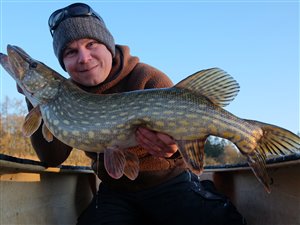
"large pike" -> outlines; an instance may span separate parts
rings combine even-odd
[[[46,140],[51,141],[54,136],[66,144],[82,150],[96,152],[104,152],[104,161],[107,172],[114,178],[119,178],[124,174],[131,179],[135,179],[138,174],[139,168],[138,157],[126,149],[137,145],[135,138],[135,130],[139,125],[156,131],[165,133],[173,137],[185,162],[190,170],[199,175],[203,171],[204,155],[204,143],[208,136],[212,135],[227,139],[234,143],[247,160],[254,173],[263,184],[268,192],[270,191],[269,180],[265,166],[265,161],[268,154],[281,155],[299,152],[300,144],[300,138],[289,131],[279,127],[256,121],[240,119],[222,108],[230,103],[235,97],[239,90],[239,85],[232,77],[222,70],[217,68],[203,70],[188,77],[171,88],[143,90],[123,93],[101,95],[88,93],[82,90],[73,83],[42,63],[33,59],[19,47],[8,45],[7,49],[8,55],[1,54],[1,64],[16,81],[35,108],[25,118],[23,129],[25,135],[30,136],[37,130],[43,120],[43,134]]]

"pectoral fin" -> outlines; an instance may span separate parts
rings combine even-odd
[[[129,178],[131,180],[135,180],[138,175],[139,171],[139,160],[137,155],[131,152],[127,151],[124,152],[126,161],[124,171],[125,176]]]
[[[22,131],[24,136],[29,137],[38,129],[41,124],[42,120],[42,118],[41,113],[38,105],[31,110],[25,118],[25,120],[23,124]]]
[[[205,139],[200,139],[202,140],[176,140],[177,143],[179,147],[179,150],[183,158],[189,169],[197,175],[199,175],[202,173],[204,165],[204,145]]]
[[[104,165],[106,170],[111,177],[115,179],[119,179],[124,173],[126,160],[125,157],[123,150],[118,148],[119,147],[110,147],[104,151]]]
[[[44,137],[46,141],[50,142],[53,141],[53,135],[46,125],[44,123],[42,127],[42,131],[43,137]]]

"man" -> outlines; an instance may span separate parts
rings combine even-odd
[[[228,199],[214,192],[213,187],[208,192],[195,175],[188,171],[181,157],[176,144],[172,138],[165,134],[155,132],[139,126],[136,132],[136,139],[140,146],[128,150],[136,152],[140,161],[140,171],[138,176],[133,182],[124,176],[119,179],[113,179],[105,172],[103,154],[85,152],[92,160],[92,167],[101,181],[98,193],[90,205],[78,219],[78,224],[118,224],[122,225],[147,224],[245,224],[242,217]],[[161,88],[173,86],[171,80],[162,72],[146,64],[139,62],[139,58],[131,56],[127,46],[115,45],[113,37],[98,14],[86,4],[76,3],[55,11],[49,18],[50,31],[53,37],[53,45],[54,51],[62,68],[70,75],[70,79],[78,86],[86,91],[99,94],[105,94],[153,88]],[[50,166],[57,166],[66,160],[73,149],[56,139],[49,143],[43,139],[41,128],[31,137],[32,144],[40,160]]]

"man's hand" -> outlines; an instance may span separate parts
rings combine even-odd
[[[178,149],[178,148],[173,138],[166,134],[160,133],[141,127],[139,127],[136,132],[136,139],[139,145],[145,149],[151,154],[158,157],[163,157],[168,158],[172,156]]]

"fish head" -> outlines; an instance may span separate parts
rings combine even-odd
[[[62,82],[67,79],[49,67],[42,63],[32,58],[21,48],[16,46],[8,45],[7,48],[7,55],[3,54],[0,55],[0,61],[2,66],[12,77],[17,83],[22,90],[24,94],[34,105],[47,102],[53,99],[57,96],[59,90]]]

